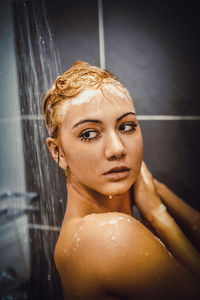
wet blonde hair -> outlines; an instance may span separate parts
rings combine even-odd
[[[46,95],[43,101],[43,112],[45,120],[46,126],[50,136],[54,138],[58,138],[59,132],[59,128],[63,120],[60,120],[59,115],[59,111],[62,105],[67,101],[69,101],[79,94],[85,88],[91,88],[96,89],[100,88],[103,93],[102,87],[104,83],[111,83],[124,89],[126,88],[119,82],[115,76],[107,71],[95,66],[91,66],[89,63],[82,61],[76,61],[71,68],[58,77]]]

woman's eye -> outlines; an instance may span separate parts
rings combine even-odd
[[[132,123],[133,124],[128,123],[130,124],[124,124],[120,125],[119,130],[125,132],[130,132],[135,131],[135,129],[137,125]]]
[[[89,141],[97,138],[98,137],[98,133],[95,131],[87,131],[83,133],[80,135],[80,137],[82,141]]]

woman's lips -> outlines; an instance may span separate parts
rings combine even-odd
[[[106,179],[113,181],[119,180],[124,178],[128,176],[130,172],[130,169],[126,168],[115,168],[117,169],[113,169],[112,171],[102,174],[106,177]]]

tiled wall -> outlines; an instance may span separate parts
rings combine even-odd
[[[199,89],[200,65],[199,53],[200,48],[199,33],[200,29],[198,16],[199,12],[196,2],[190,5],[182,0],[175,3],[162,3],[158,1],[120,1],[110,0],[103,2],[103,7],[106,69],[114,73],[128,88],[133,98],[139,118],[144,138],[144,158],[155,177],[163,181],[176,192],[193,206],[199,209],[198,169],[200,164],[199,137],[200,105],[199,101],[200,93]],[[61,65],[63,73],[76,59],[82,59],[96,65],[100,64],[99,56],[98,1],[77,1],[69,4],[62,1],[55,2],[49,1],[47,7],[54,33],[56,44],[59,50],[61,58]]]
[[[200,71],[199,48],[199,20],[197,8],[194,2],[186,5],[183,1],[169,2],[153,1],[103,0],[103,10],[105,53],[106,68],[113,73],[127,86],[133,97],[144,139],[144,159],[155,177],[164,182],[186,201],[196,208],[200,209],[199,174],[200,161],[199,138],[200,121],[199,86]],[[76,60],[85,60],[95,65],[100,65],[98,5],[98,0],[72,1],[59,0],[55,1],[44,0],[49,20],[55,40],[55,44],[60,54],[62,73]],[[39,201],[39,214],[30,217],[30,229],[32,253],[32,276],[30,282],[26,285],[29,299],[61,299],[61,293],[58,275],[53,260],[53,254],[64,212],[65,202],[65,187],[62,180],[58,194],[54,187],[51,192],[55,194],[55,202],[50,205],[55,218],[48,217],[48,206],[44,199]],[[45,186],[45,179],[43,184],[35,183],[33,170],[37,171],[36,161],[34,157],[34,143],[30,144],[30,138],[35,123],[43,122],[39,120],[29,120],[26,116],[30,114],[27,110],[24,116],[24,131],[27,183],[28,189],[39,193]],[[54,175],[57,171],[56,165],[49,156],[50,169]],[[48,187],[52,186],[53,182],[48,182]],[[24,100],[22,95],[22,105]]]
[[[183,1],[170,2],[148,1],[111,1],[104,1],[105,54],[106,58],[106,67],[114,72],[128,88],[133,97],[137,112],[139,116],[144,139],[144,158],[155,177],[168,185],[184,199],[197,208],[200,208],[198,182],[200,161],[199,138],[200,114],[199,91],[200,65],[199,52],[200,48],[199,33],[200,29],[198,16],[199,10],[195,3],[189,5]],[[155,120],[154,115],[159,115],[161,120]],[[166,116],[172,116],[170,120],[166,120]],[[191,116],[196,116],[193,120],[188,118]],[[148,115],[147,121],[143,115]],[[174,116],[180,116],[179,120]],[[184,115],[189,119],[186,121]]]

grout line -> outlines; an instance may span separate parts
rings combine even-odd
[[[100,66],[103,70],[104,69],[106,68],[105,59],[105,48],[104,31],[103,14],[103,7],[102,0],[98,0],[98,11],[99,29],[99,42],[100,60]]]
[[[37,115],[21,115],[21,119],[24,120],[44,120],[44,116],[41,114]]]
[[[166,121],[181,120],[200,120],[200,116],[196,116],[180,115],[137,115],[137,119],[142,121],[149,120],[162,121],[162,120]],[[12,122],[24,120],[44,120],[44,119],[43,115],[23,115],[16,117],[0,118],[0,123]]]
[[[200,120],[200,116],[193,116],[177,115],[137,115],[137,119],[140,120],[156,120],[160,121],[161,120],[167,120],[165,121],[170,120],[168,121],[175,120]]]
[[[0,119],[0,123],[13,122],[24,120],[44,120],[44,118],[42,114],[40,115],[22,115],[13,117],[1,118]]]
[[[56,231],[60,232],[60,228],[62,227],[54,226],[39,224],[28,224],[28,227],[31,229],[47,230],[52,231]]]

